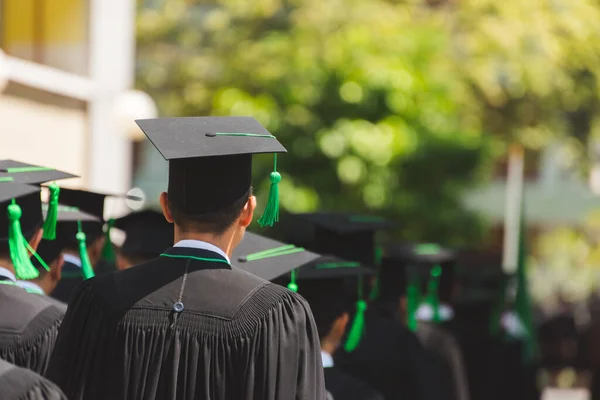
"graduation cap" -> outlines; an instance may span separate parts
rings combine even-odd
[[[0,160],[0,180],[11,180],[18,183],[36,185],[40,185],[47,182],[77,177],[77,175],[72,174],[52,168],[34,165],[12,160]],[[47,215],[46,219],[43,226],[44,234],[43,239],[53,240],[55,238],[56,216],[56,207],[58,203],[60,188],[54,181],[49,187],[51,210]]]
[[[169,174],[168,193],[171,204],[182,212],[199,215],[215,212],[242,199],[251,189],[252,154],[267,153],[274,153],[274,169],[270,176],[271,186],[269,197],[263,216],[258,221],[261,226],[272,226],[279,218],[278,185],[281,177],[277,170],[277,154],[287,151],[258,121],[251,117],[185,117],[136,120],[138,125],[161,154],[169,163]]]
[[[57,235],[55,240],[42,240],[39,245],[31,260],[34,265],[39,269],[40,267],[49,270],[48,265],[55,261],[69,244],[75,240],[79,243],[83,242],[84,253],[82,253],[82,245],[79,246],[83,274],[86,278],[93,276],[93,272],[85,244],[85,234],[80,235],[84,230],[84,223],[100,223],[99,218],[91,214],[82,211],[76,207],[61,205],[57,206]],[[42,204],[42,210],[47,213],[50,208],[48,204]]]
[[[102,258],[109,262],[114,262],[115,258],[114,248],[110,239],[110,231],[115,223],[115,219],[109,219],[106,223],[105,229],[103,231],[104,222],[105,200],[108,197],[132,199],[133,200],[143,200],[137,196],[118,194],[111,194],[78,189],[62,189],[61,193],[60,202],[65,205],[76,207],[81,210],[98,218],[99,222],[93,222],[89,221],[85,225],[85,232],[88,236],[88,241],[93,241],[104,233],[105,241],[102,251]]]
[[[255,234],[247,232],[239,246],[233,251],[233,258],[237,266],[264,279],[272,280],[289,275],[290,280],[287,286],[290,290],[304,294],[312,292],[316,297],[318,292],[329,297],[343,296],[339,289],[345,287],[344,279],[351,277],[359,277],[357,284],[358,288],[358,297],[357,310],[347,342],[347,348],[349,352],[358,345],[364,326],[364,313],[366,306],[362,293],[363,289],[362,276],[372,275],[373,271],[357,262],[350,262],[337,257],[328,255],[322,256],[293,245],[289,245]]]
[[[344,345],[345,351],[352,352],[359,344],[364,331],[365,318],[364,314],[367,308],[364,293],[364,277],[372,276],[376,273],[370,268],[366,268],[356,261],[347,261],[334,256],[322,256],[297,270],[298,292],[308,300],[316,319],[322,310],[327,314],[327,310],[335,311],[329,315],[334,317],[338,316],[340,312],[335,310],[336,300],[340,305],[339,300],[347,296],[347,279],[355,280],[357,298],[356,305],[356,311]],[[344,300],[342,304],[347,304]]]
[[[313,237],[310,249],[323,254],[332,254],[347,260],[357,261],[367,265],[373,265],[376,261],[375,233],[380,230],[393,228],[394,224],[380,217],[360,215],[348,213],[325,212],[294,214],[290,216],[290,227],[293,231],[293,225],[302,224],[308,221],[313,227]]]
[[[405,294],[407,295],[407,324],[410,330],[416,330],[416,312],[421,302],[421,282],[427,281],[427,291],[425,302],[432,308],[433,322],[440,322],[439,302],[440,292],[450,292],[453,281],[453,272],[450,266],[455,257],[454,253],[435,244],[401,244],[388,247],[382,259],[379,274],[379,299],[383,301],[393,301]]]
[[[286,244],[251,232],[246,232],[241,242],[234,250],[232,256],[232,262],[238,267],[264,279],[270,281],[287,274],[299,267],[306,265],[320,257],[320,255],[290,244]]]
[[[134,212],[115,220],[114,227],[122,230],[126,233],[126,238],[120,250],[123,255],[128,256],[140,256],[148,259],[157,257],[166,249],[173,245],[173,225],[166,221],[162,213],[152,210],[144,210],[142,211]]]
[[[36,268],[31,264],[28,251],[30,248],[28,240],[41,226],[43,222],[40,193],[39,187],[6,181],[0,181],[0,210],[7,210],[0,213],[0,242],[3,243],[3,247],[8,249],[17,278],[22,280],[35,278],[40,275]]]

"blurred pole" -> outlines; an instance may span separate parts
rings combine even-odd
[[[130,188],[132,161],[132,145],[126,134],[114,107],[122,92],[132,88],[134,79],[135,35],[135,0],[89,0],[90,34],[90,76],[94,83],[96,90],[89,104],[88,118],[89,123],[88,162],[88,187],[93,190],[124,193]],[[114,204],[108,212],[110,214],[120,214],[126,210],[124,203]]]
[[[519,250],[520,221],[521,217],[521,205],[523,194],[524,166],[524,154],[522,146],[518,145],[512,145],[509,150],[507,185],[505,208],[504,240],[503,249],[503,271],[508,274],[513,274],[516,270],[518,262]]]

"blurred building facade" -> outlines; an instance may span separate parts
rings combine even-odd
[[[151,100],[142,93],[133,91],[135,58],[135,0],[0,0],[0,158],[8,158],[56,168],[78,174],[81,178],[67,182],[64,186],[79,187],[111,193],[126,192],[131,186],[134,140],[140,136],[131,120],[140,117],[153,117],[156,112]]]
[[[577,226],[584,222],[591,212],[600,210],[600,195],[594,192],[587,181],[577,172],[566,166],[566,157],[564,147],[557,143],[537,152],[526,152],[525,157],[524,184],[525,208],[528,231],[528,236],[533,240],[540,232],[560,226]],[[506,177],[507,167],[506,163],[500,163],[497,167],[494,179],[487,185],[470,191],[464,198],[465,204],[470,208],[478,211],[492,222],[492,232],[490,244],[491,249],[501,252],[503,242],[506,193]]]

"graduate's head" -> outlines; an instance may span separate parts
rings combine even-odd
[[[180,239],[186,237],[192,237],[196,235],[210,235],[218,238],[226,236],[232,238],[231,248],[237,247],[248,225],[252,222],[256,205],[256,199],[252,192],[252,188],[248,187],[240,197],[229,203],[225,202],[213,209],[209,208],[207,212],[196,212],[188,207],[183,206],[169,194],[173,191],[161,193],[160,200],[165,219],[175,225],[175,235]],[[202,211],[208,208],[201,207]],[[211,197],[210,193],[205,196]]]
[[[173,224],[167,222],[163,214],[157,211],[151,210],[144,210],[131,213],[116,220],[114,227],[124,232],[126,236],[124,242],[117,252],[117,269],[122,270],[126,269],[132,266],[141,264],[156,258],[168,248],[173,245]]]
[[[37,285],[41,287],[46,294],[51,293],[56,287],[62,276],[62,268],[64,263],[63,252],[65,244],[63,240],[59,237],[54,240],[42,240],[39,245],[36,252],[39,258],[32,256],[31,259],[32,264],[36,267],[39,272],[39,276],[33,280]]]
[[[318,280],[314,279],[299,282],[298,287],[298,293],[302,295],[310,305],[316,324],[321,344],[322,349],[332,355],[341,344],[350,318],[348,311],[352,303],[342,280],[338,279],[328,279]]]
[[[252,155],[259,153],[274,153],[285,152],[285,148],[257,121],[250,117],[189,117],[185,118],[166,118],[136,121],[153,144],[169,162],[169,175],[168,190],[160,195],[160,203],[166,220],[175,224],[174,235],[176,240],[187,238],[209,241],[229,252],[240,242],[247,226],[251,223],[256,205],[256,199],[252,194]],[[281,177],[277,171],[271,174],[271,189],[265,212],[259,223],[264,226],[270,226],[279,218],[278,185]]]
[[[81,230],[85,235],[85,242],[89,259],[92,266],[96,266],[102,257],[102,254],[106,239],[104,228],[105,201],[107,197],[114,197],[121,198],[126,196],[89,191],[78,189],[61,189],[60,200],[61,205],[65,206],[72,207],[70,214],[64,214],[69,219],[64,221],[64,230],[68,232],[69,240],[67,244],[67,250],[71,253],[78,254],[80,251],[80,244],[76,234]],[[64,208],[65,212],[69,212],[69,208]]]

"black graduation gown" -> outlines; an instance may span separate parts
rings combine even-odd
[[[432,371],[429,357],[417,338],[408,328],[398,321],[382,317],[376,310],[369,308],[365,313],[365,324],[364,333],[360,343],[354,351],[349,353],[341,349],[335,354],[335,364],[340,370],[359,378],[384,395],[385,400],[399,399],[422,400],[439,400],[435,387],[440,385]]]
[[[166,256],[135,267],[86,280],[75,292],[70,303],[60,332],[47,376],[61,387],[70,399],[129,399],[322,399],[326,396],[318,335],[309,306],[299,295],[222,262],[209,261],[205,259],[224,260],[220,255],[210,251],[181,247],[173,247],[165,251]],[[174,304],[180,301],[185,309],[179,313],[174,312]]]
[[[416,334],[424,347],[432,353],[434,363],[439,370],[439,374],[450,391],[444,395],[457,400],[469,400],[469,389],[463,357],[460,347],[453,335],[440,326],[427,322],[419,322]]]
[[[65,311],[44,296],[29,293],[17,286],[0,284],[0,358],[21,367],[27,368],[41,374],[45,373]]]
[[[383,400],[383,396],[375,390],[363,382],[341,371],[335,367],[324,368],[325,381],[326,389],[332,396],[334,400]]]
[[[5,400],[67,400],[67,398],[55,384],[35,373],[27,369],[18,367],[5,361],[0,358],[0,399]]]
[[[56,287],[50,296],[64,303],[68,303],[71,296],[77,286],[84,281],[81,268],[75,264],[64,261],[61,279]]]

